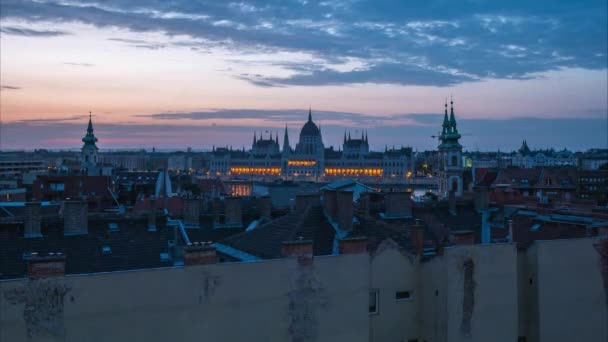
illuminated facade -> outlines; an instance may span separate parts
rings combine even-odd
[[[362,178],[368,177],[375,178],[387,178],[397,180],[405,180],[411,176],[413,171],[411,148],[385,148],[385,152],[376,152],[370,151],[367,133],[362,133],[360,138],[352,138],[350,133],[344,135],[342,149],[336,151],[333,147],[325,148],[323,143],[321,129],[313,122],[311,109],[309,110],[308,119],[300,131],[299,139],[294,149],[290,147],[287,126],[285,130],[282,151],[278,143],[278,134],[273,137],[271,133],[267,139],[262,135],[258,138],[255,132],[252,148],[248,151],[225,148],[214,148],[210,162],[209,175],[214,176],[220,176],[240,178],[276,178],[318,180],[337,177]]]

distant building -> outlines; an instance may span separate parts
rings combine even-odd
[[[524,140],[520,148],[512,158],[512,166],[524,168],[532,168],[540,166],[578,166],[578,159],[574,153],[565,149],[557,152],[552,149],[532,151],[529,147],[526,140]]]
[[[294,149],[290,147],[287,126],[285,130],[282,149],[280,148],[278,134],[273,137],[272,132],[267,139],[262,135],[258,136],[254,133],[253,143],[250,150],[234,150],[230,148],[214,148],[209,163],[209,176],[261,178],[273,179],[277,178],[319,180],[325,178],[342,177],[369,178],[385,178],[399,180],[405,180],[413,173],[412,148],[389,149],[385,148],[384,153],[370,151],[369,142],[367,134],[362,133],[360,139],[345,134],[342,149],[337,151],[333,147],[325,148],[322,137],[321,129],[313,122],[311,109],[309,110],[308,119],[300,131],[299,139]]]

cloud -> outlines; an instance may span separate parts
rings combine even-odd
[[[94,66],[94,64],[78,62],[64,62],[64,64],[74,66],[86,67],[90,67]]]
[[[1,85],[0,87],[0,91],[13,90],[17,90],[21,89],[21,87],[6,85]]]
[[[285,77],[262,73],[258,76],[243,75],[237,71],[233,76],[259,86],[326,85],[360,83],[379,83],[444,86],[487,79],[525,79],[537,77],[540,72],[565,68],[605,69],[607,65],[607,3],[603,0],[571,1],[567,0],[511,1],[507,3],[488,1],[462,1],[456,6],[448,0],[410,1],[374,0],[321,2],[290,0],[226,2],[222,1],[195,2],[186,0],[176,1],[111,0],[100,2],[39,0],[35,1],[3,0],[2,18],[29,23],[59,22],[63,23],[82,22],[100,27],[115,27],[137,32],[162,32],[169,38],[188,36],[195,41],[187,47],[193,49],[219,46],[232,50],[233,54],[288,52],[301,53],[315,60],[310,68],[287,64],[289,60],[268,61],[268,65],[291,72]],[[131,40],[122,42],[136,48],[159,49],[168,47],[165,43]],[[331,64],[346,64],[353,59],[361,60],[365,67],[337,71]]]
[[[4,34],[11,35],[30,37],[52,37],[66,35],[71,34],[65,31],[45,30],[36,30],[32,29],[7,26],[3,26],[5,27],[0,27],[0,32]]]
[[[45,125],[48,124],[64,122],[75,121],[84,120],[82,119],[88,118],[88,115],[76,115],[72,116],[59,118],[52,118],[30,119],[25,119],[19,120],[16,122],[22,123],[41,124]]]

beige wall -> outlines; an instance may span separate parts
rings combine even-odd
[[[27,341],[27,327],[34,341],[248,341],[377,341],[398,342],[417,338],[422,342],[499,341],[512,342],[524,335],[531,342],[606,341],[606,300],[600,272],[599,255],[593,247],[594,238],[570,240],[538,241],[526,251],[516,251],[515,244],[470,245],[446,248],[444,254],[420,263],[390,241],[385,241],[373,255],[357,254],[314,258],[312,267],[299,265],[294,258],[250,263],[234,263],[62,277],[35,281],[23,280],[0,282],[0,341]],[[466,295],[464,262],[470,259],[474,265],[471,315],[469,332],[463,331],[464,305]],[[369,289],[379,289],[379,313],[373,316],[368,313]],[[395,292],[411,291],[412,299],[397,302]]]
[[[370,288],[378,291],[379,298],[378,313],[370,315],[370,341],[405,341],[418,338],[418,293],[416,272],[417,264],[414,257],[408,255],[394,243],[390,240],[386,240],[371,259],[371,273]],[[410,291],[411,299],[396,301],[396,291]]]
[[[493,244],[489,245],[459,246],[446,249],[445,256],[447,279],[447,334],[449,342],[464,341],[491,341],[495,342],[504,341],[517,341],[517,275],[516,248],[515,244]],[[463,263],[470,258],[473,262],[474,267],[473,278],[475,286],[473,292],[474,301],[470,323],[470,332],[463,332],[462,327],[464,315],[463,304],[465,293]]]
[[[538,241],[530,248],[536,255],[536,277],[529,275],[538,288],[536,302],[532,301],[532,306],[538,305],[538,324],[532,326],[529,330],[538,330],[532,334],[539,337],[530,339],[534,342],[553,342],[580,341],[603,342],[608,341],[607,326],[607,303],[602,282],[599,255],[593,246],[595,238],[543,241]]]
[[[30,320],[34,340],[46,340],[46,336],[57,337],[49,340],[72,341],[214,341],[307,341],[317,337],[316,341],[367,341],[369,334],[368,297],[369,271],[369,256],[365,254],[315,258],[312,268],[298,265],[294,259],[289,259],[252,263],[238,263],[88,275],[71,276],[31,282],[24,280],[0,283],[0,341],[27,341],[26,320]],[[26,290],[20,295],[40,299],[25,310],[24,304],[11,304],[9,300],[19,296],[19,288]],[[66,287],[70,288],[65,295],[62,315],[55,300]],[[297,336],[310,338],[297,340]]]

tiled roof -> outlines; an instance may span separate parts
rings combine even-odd
[[[0,224],[0,279],[25,277],[26,273],[26,261],[24,257],[27,253],[36,252],[40,255],[60,252],[66,255],[66,274],[103,272],[169,266],[160,262],[160,253],[167,252],[168,240],[173,239],[172,229],[167,229],[165,219],[157,217],[157,231],[148,231],[146,217],[136,218],[107,217],[102,218],[89,218],[88,234],[64,236],[63,231],[63,220],[57,218],[43,220],[41,228],[43,238],[23,238],[23,224]],[[103,254],[102,249],[105,245],[110,248],[111,254]],[[110,231],[110,223],[116,224],[117,229]]]
[[[313,240],[313,251],[314,255],[327,255],[332,254],[335,231],[331,225],[326,219],[320,206],[310,206],[305,209],[293,212],[254,229],[232,236],[220,241],[220,243],[264,259],[272,259],[282,257],[281,252],[282,241],[296,240],[301,237],[307,240]]]

